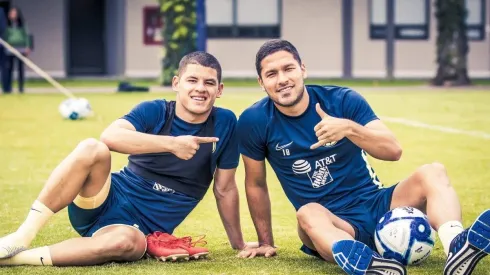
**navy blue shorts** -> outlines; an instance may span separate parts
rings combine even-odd
[[[355,240],[360,241],[376,251],[374,240],[374,234],[376,226],[381,217],[389,211],[392,199],[393,192],[397,185],[398,184],[385,188],[377,190],[371,194],[363,197],[362,201],[356,201],[353,204],[338,211],[332,211],[333,214],[351,224],[355,232]],[[319,257],[321,257],[318,252],[311,249],[303,245],[300,249],[307,254]]]
[[[74,229],[83,237],[90,237],[98,230],[106,226],[113,225],[126,225],[133,226],[141,231],[146,235],[156,231],[166,232],[172,234],[175,229],[188,215],[195,207],[198,204],[199,200],[169,189],[163,188],[163,184],[153,182],[142,178],[126,168],[122,170],[111,174],[111,187],[107,198],[102,205],[94,209],[83,209],[72,203],[68,207],[68,212],[70,221]]]

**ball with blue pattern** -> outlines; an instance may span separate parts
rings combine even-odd
[[[375,234],[375,244],[379,254],[384,258],[396,260],[404,265],[414,265],[419,264],[429,257],[433,249],[435,242],[435,231],[430,225],[426,215],[418,209],[411,207],[399,207],[388,212],[381,218],[376,227]]]
[[[83,98],[70,98],[63,101],[59,106],[59,111],[63,118],[71,120],[78,120],[86,118],[94,113],[93,112],[91,106],[87,99]]]

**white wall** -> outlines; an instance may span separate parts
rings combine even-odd
[[[341,0],[308,0],[307,5],[305,0],[283,0],[281,33],[283,38],[291,41],[298,49],[311,77],[341,77],[343,52],[342,45]],[[37,65],[55,77],[66,77],[65,69],[67,53],[65,45],[66,35],[65,0],[43,0],[42,4],[29,0],[12,0],[12,4],[21,7],[31,32],[34,36],[35,49],[30,57]],[[125,0],[125,8],[118,9],[124,13],[125,23],[119,30],[125,30],[124,35],[119,36],[124,45],[117,50],[122,59],[112,55],[109,59],[119,61],[112,64],[116,66],[110,70],[115,74],[122,74],[129,77],[158,77],[160,74],[162,50],[160,46],[148,46],[143,44],[143,7],[157,5],[155,0]],[[353,40],[352,65],[354,77],[384,77],[386,73],[386,47],[384,41],[371,40],[369,36],[369,0],[354,0],[353,21]],[[431,9],[430,36],[428,40],[410,41],[396,41],[395,54],[395,77],[432,77],[436,69],[436,50],[435,45],[437,33],[432,0]],[[222,65],[224,77],[256,77],[254,61],[257,50],[268,39],[208,39],[207,49],[219,59]],[[487,30],[485,41],[471,41],[468,59],[470,77],[490,77],[490,0],[487,0],[486,8]],[[38,76],[33,72],[27,68],[27,76]]]
[[[369,29],[369,0],[353,0],[353,17],[352,62],[352,73],[353,77],[386,77],[386,47],[384,41],[374,40],[370,40]],[[340,24],[338,28],[342,28]]]
[[[29,57],[34,63],[54,77],[65,77],[65,62],[66,58],[65,47],[65,10],[64,1],[60,0],[43,0],[42,4],[32,0],[12,0],[11,4],[20,8],[28,25],[30,31],[34,36],[34,50]],[[37,76],[37,74],[26,67],[26,77]]]
[[[436,45],[437,41],[437,22],[434,13],[435,0],[432,0],[431,7],[430,36],[428,40],[412,41],[397,41],[395,51],[395,77],[434,77],[437,69],[436,57],[437,53]],[[490,77],[490,42],[489,33],[487,32],[485,41],[470,41],[469,44],[470,51],[468,55],[469,77]],[[487,25],[490,25],[489,13],[488,10],[486,15],[487,21]],[[490,5],[490,1],[487,0],[487,9]]]
[[[125,41],[126,45],[125,62],[125,75],[129,77],[157,77],[160,75],[162,47],[154,45],[144,45],[143,40],[143,8],[146,6],[158,6],[157,1],[153,0],[126,0],[126,32]]]
[[[354,0],[353,71],[353,77],[386,77],[386,42],[382,40],[371,40],[369,36],[369,1],[365,0]],[[430,28],[428,40],[397,40],[395,43],[395,66],[394,71],[395,77],[409,78],[413,77],[418,78],[429,78],[434,76],[437,68],[436,58],[437,23],[434,14],[434,8],[435,0],[432,0],[430,7]],[[487,0],[487,10],[486,17],[488,27],[485,41],[469,41],[470,51],[468,55],[468,65],[470,77],[490,77],[490,34],[488,31],[490,28],[490,0]]]
[[[287,40],[294,44],[301,56],[302,60],[305,64],[310,77],[340,77],[342,74],[343,58],[342,39],[342,27],[341,9],[342,5],[341,0],[308,0],[308,4],[303,0],[283,0],[283,15],[282,38]]]

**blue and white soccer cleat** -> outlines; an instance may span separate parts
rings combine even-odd
[[[472,273],[475,267],[480,260],[487,255],[490,254],[490,208],[482,213],[470,227],[456,236],[450,245],[448,258],[444,268],[444,275],[468,275]]]
[[[335,243],[333,246],[332,250],[334,258],[337,263],[347,274],[352,275],[406,275],[406,269],[402,264],[397,261],[389,259],[385,259],[372,250],[366,245],[361,242],[352,240],[343,240]]]

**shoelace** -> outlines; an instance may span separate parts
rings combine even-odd
[[[199,244],[199,245],[204,246],[207,244],[207,241],[204,240],[205,236],[206,235],[202,235],[198,236],[196,241],[193,242],[192,239],[192,237],[188,236],[181,238],[182,242],[188,246],[193,247],[194,247]]]

